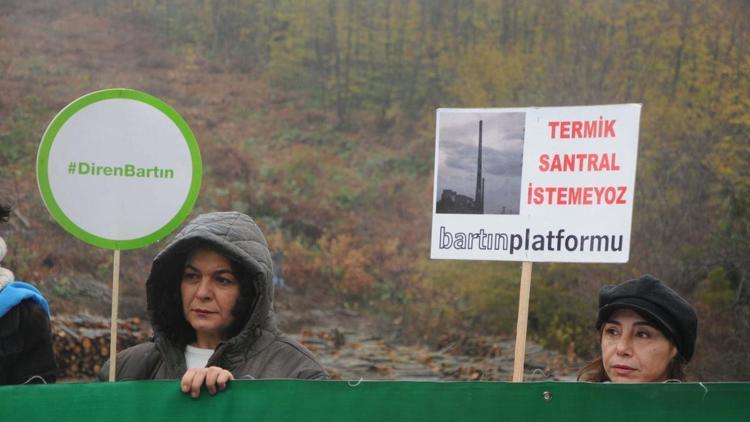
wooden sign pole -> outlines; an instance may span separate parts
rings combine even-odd
[[[119,290],[120,255],[120,250],[114,250],[113,267],[112,309],[110,339],[110,351],[109,382],[115,382],[116,357],[117,350],[118,312]]]
[[[522,271],[520,287],[517,326],[515,348],[514,368],[512,382],[523,382],[525,357],[525,350],[527,331],[528,315],[531,279],[532,267],[532,262],[522,262]]]

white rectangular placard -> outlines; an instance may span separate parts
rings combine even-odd
[[[628,262],[635,181],[640,111],[640,104],[594,106],[492,109],[437,109],[435,173],[431,257],[437,259],[496,260],[542,262]]]

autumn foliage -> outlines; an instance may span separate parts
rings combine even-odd
[[[62,106],[88,91],[121,85],[150,92],[174,106],[195,130],[205,162],[205,177],[196,212],[232,209],[257,217],[273,249],[283,251],[285,279],[291,288],[377,313],[402,339],[433,341],[451,332],[514,333],[519,267],[517,263],[429,261],[429,232],[432,204],[435,114],[436,107],[494,107],[583,105],[638,102],[643,104],[630,262],[624,265],[535,264],[533,273],[530,334],[547,345],[589,357],[596,345],[592,324],[598,287],[649,272],[659,277],[696,303],[700,311],[699,346],[692,368],[696,377],[710,380],[750,378],[750,365],[743,355],[750,346],[750,165],[750,8],[740,0],[644,1],[386,0],[293,0],[159,1],[108,2],[80,0],[64,7],[54,2],[9,1],[0,6],[0,88],[0,195],[12,201],[18,213],[3,235],[13,249],[6,262],[19,276],[40,282],[46,294],[75,299],[77,285],[57,282],[84,274],[106,281],[110,262],[106,253],[85,248],[60,230],[43,208],[33,178],[36,147],[46,125]],[[136,299],[155,246],[123,257],[125,293]],[[129,311],[139,313],[139,302],[134,298]]]

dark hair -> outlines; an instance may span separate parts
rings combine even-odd
[[[4,205],[0,204],[0,222],[7,222],[10,216],[11,208],[9,205]]]
[[[231,338],[239,334],[244,328],[251,316],[252,312],[256,305],[259,297],[256,288],[256,278],[260,275],[256,273],[246,274],[246,271],[239,265],[232,261],[232,268],[238,276],[238,280],[240,280],[240,293],[232,310],[232,314],[234,317],[234,321],[227,330],[226,337]]]
[[[599,353],[594,359],[590,361],[582,368],[578,372],[577,377],[577,381],[597,382],[606,382],[611,381],[605,370],[601,353]],[[667,380],[673,380],[686,381],[686,361],[678,352],[670,361],[667,373]],[[603,325],[599,333],[599,346],[601,349],[601,341],[603,333]],[[668,337],[666,337],[670,343],[674,344],[673,340]]]
[[[238,261],[225,251],[209,243],[199,243],[180,255],[174,262],[181,263],[172,267],[169,272],[167,294],[163,299],[159,307],[161,315],[160,321],[174,321],[171,327],[158,327],[168,340],[180,347],[196,342],[196,332],[184,316],[182,298],[180,289],[184,267],[191,252],[200,249],[206,249],[214,251],[228,258],[240,286],[240,293],[231,312],[234,318],[226,333],[226,339],[231,338],[240,333],[247,323],[258,300],[258,294],[255,286],[257,274],[248,272]],[[152,321],[156,320],[152,314]]]

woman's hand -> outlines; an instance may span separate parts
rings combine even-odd
[[[214,366],[206,368],[193,368],[188,370],[181,379],[181,389],[183,393],[189,393],[194,398],[199,398],[201,387],[205,384],[208,390],[209,394],[214,395],[218,391],[223,391],[226,387],[227,383],[234,378],[231,372],[219,367]]]

